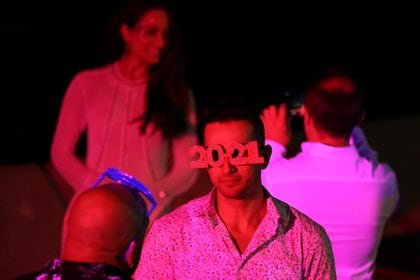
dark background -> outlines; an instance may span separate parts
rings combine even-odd
[[[401,198],[400,209],[385,231],[377,262],[388,277],[377,279],[418,279],[420,263],[419,249],[420,176],[418,170],[420,151],[418,147],[420,111],[416,101],[418,97],[419,36],[418,9],[401,1],[388,3],[369,4],[352,1],[314,4],[278,1],[195,1],[171,0],[176,8],[187,58],[188,77],[198,103],[199,107],[215,97],[225,95],[250,95],[258,105],[273,99],[285,90],[299,91],[308,77],[323,66],[334,65],[345,67],[358,77],[367,94],[367,117],[364,130],[371,144],[396,171]],[[0,240],[7,240],[0,253],[0,270],[2,275],[12,275],[37,269],[49,258],[58,255],[61,222],[66,205],[57,200],[57,183],[44,163],[49,160],[49,150],[62,98],[71,79],[77,71],[97,65],[104,29],[111,16],[125,0],[20,1],[0,0],[0,132],[0,187],[2,191],[0,202],[2,210]],[[415,276],[405,278],[397,271],[414,272]]]
[[[293,5],[271,1],[245,2],[217,1],[177,1],[173,1],[177,14],[187,59],[188,78],[195,94],[199,107],[210,98],[226,94],[237,95],[250,95],[258,102],[263,103],[286,89],[299,91],[304,81],[320,67],[331,65],[343,66],[356,75],[367,93],[367,121],[398,118],[409,115],[418,115],[420,111],[416,103],[418,71],[418,33],[416,9],[403,3],[368,5],[355,2],[320,4],[297,3]],[[48,152],[63,95],[70,80],[76,72],[84,68],[96,66],[106,24],[112,15],[123,1],[75,0],[65,1],[1,2],[0,7],[0,32],[1,90],[0,127],[1,131],[0,164],[32,161],[41,162],[48,160]]]

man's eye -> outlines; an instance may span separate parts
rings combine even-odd
[[[219,159],[219,154],[217,150],[212,150],[211,153],[212,159],[217,162]]]
[[[234,158],[238,157],[239,155],[239,150],[238,149],[234,149],[231,154],[231,157]]]

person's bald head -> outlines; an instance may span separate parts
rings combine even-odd
[[[124,256],[132,240],[139,241],[140,248],[148,224],[147,211],[146,205],[142,197],[132,190],[119,184],[111,183],[87,190],[78,196],[66,213],[64,228],[66,232],[65,237],[62,255],[63,259],[71,261],[88,262],[100,262],[118,266],[125,269]]]

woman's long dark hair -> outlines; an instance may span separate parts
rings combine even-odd
[[[104,45],[106,55],[103,61],[109,63],[119,58],[123,53],[125,45],[119,33],[119,27],[124,23],[132,29],[138,21],[149,10],[158,8],[164,10],[168,15],[170,20],[170,24],[168,32],[168,41],[159,63],[150,67],[149,78],[149,83],[146,95],[146,110],[136,121],[141,121],[140,128],[140,133],[144,134],[149,124],[153,124],[155,128],[162,131],[164,137],[171,138],[175,137],[187,131],[189,124],[188,118],[191,106],[189,97],[190,93],[185,73],[185,58],[183,55],[180,37],[177,29],[176,22],[172,9],[168,2],[157,0],[130,0],[121,10],[119,14],[110,22],[109,30],[107,34],[108,40]]]

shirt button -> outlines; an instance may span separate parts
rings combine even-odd
[[[164,198],[166,195],[167,194],[163,191],[160,191],[158,195],[159,195],[160,198]]]

